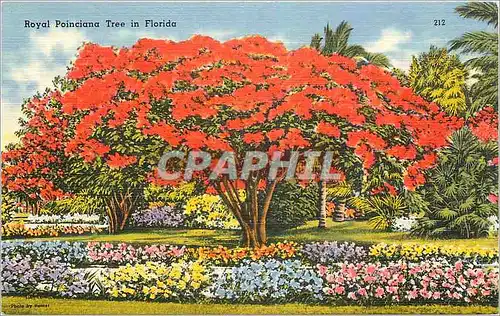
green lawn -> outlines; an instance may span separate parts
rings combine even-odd
[[[458,245],[462,247],[479,247],[487,249],[498,249],[498,241],[497,237],[473,239],[449,239],[433,240],[413,238],[407,233],[373,231],[365,221],[334,222],[328,219],[328,229],[317,229],[317,221],[311,221],[300,227],[280,232],[269,232],[269,238],[271,242],[288,240],[289,241],[306,242],[327,240],[334,241],[348,241],[366,245],[383,242],[385,243],[414,244]],[[36,240],[50,240],[87,241],[101,241],[138,243],[159,243],[176,244],[190,246],[212,246],[216,245],[237,246],[239,238],[239,232],[233,231],[198,229],[150,229],[146,230],[129,230],[116,235],[107,235],[107,234],[42,238],[36,238]]]
[[[184,315],[195,314],[494,314],[498,311],[496,307],[486,306],[458,306],[436,305],[388,306],[363,307],[359,306],[333,306],[298,304],[264,305],[256,305],[240,304],[236,305],[226,304],[190,304],[122,301],[117,302],[107,301],[41,298],[7,297],[2,298],[2,312],[6,314],[113,314],[180,314]]]

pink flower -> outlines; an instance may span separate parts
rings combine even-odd
[[[455,264],[455,269],[459,271],[462,270],[463,266],[463,263],[461,261],[457,261]]]
[[[105,243],[104,246],[105,249],[112,249],[113,247],[113,245],[109,243]]]
[[[366,270],[367,275],[368,274],[372,274],[376,271],[376,267],[373,265],[369,265]]]
[[[466,282],[465,278],[461,275],[460,275],[458,279],[458,282],[461,284],[465,284]]]
[[[473,288],[468,288],[467,291],[468,295],[471,296],[475,296],[477,293],[477,289]]]
[[[317,267],[319,271],[319,275],[322,276],[324,276],[328,270],[328,268],[327,267],[322,265],[318,265]]]
[[[347,296],[348,298],[353,300],[357,300],[356,294],[353,292],[349,292]]]
[[[456,292],[455,291],[452,295],[453,298],[456,299],[460,299],[462,296],[460,293]]]
[[[420,292],[421,297],[429,299],[432,295],[432,293],[427,291],[426,289],[421,289]]]
[[[367,296],[367,292],[365,288],[361,288],[358,290],[358,294],[361,296]]]
[[[384,289],[382,287],[378,287],[375,292],[375,297],[382,297],[385,293]]]
[[[339,286],[335,288],[335,293],[338,294],[343,294],[345,290],[345,288],[343,286]]]
[[[408,291],[408,298],[411,299],[409,300],[414,299],[418,297],[418,291],[416,290],[411,290],[413,291]]]
[[[357,275],[356,270],[355,272],[354,268],[350,267],[347,272],[349,277],[352,279],[355,279]]]
[[[327,282],[330,283],[334,283],[336,278],[335,277],[333,274],[328,274],[326,277]]]
[[[492,193],[491,192],[488,196],[488,199],[491,203],[496,204],[498,203],[498,196]]]
[[[397,287],[391,286],[389,288],[388,286],[387,292],[395,294],[393,293],[397,293],[398,289]]]
[[[491,293],[491,291],[489,290],[481,290],[481,295],[484,296],[489,296]]]
[[[435,292],[432,294],[432,298],[436,300],[441,298],[441,294],[439,292]]]

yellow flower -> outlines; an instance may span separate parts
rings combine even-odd
[[[123,292],[133,295],[135,294],[135,290],[134,289],[125,287],[125,288],[122,289]]]
[[[181,280],[180,279],[177,285],[177,286],[180,290],[184,290],[185,289],[187,284],[186,283],[185,281]]]
[[[117,288],[113,288],[110,292],[110,295],[113,297],[117,297],[119,296],[119,292]]]

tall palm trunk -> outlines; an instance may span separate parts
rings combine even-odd
[[[318,211],[318,228],[325,228],[327,227],[326,220],[327,215],[326,204],[326,199],[327,189],[326,182],[324,181],[320,181],[319,184],[319,190]]]

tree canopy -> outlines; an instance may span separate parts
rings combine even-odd
[[[108,200],[109,214],[115,232],[123,227],[139,199],[146,183],[177,185],[181,180],[166,180],[159,177],[156,168],[162,154],[170,149],[185,152],[203,150],[220,159],[226,151],[232,153],[239,168],[248,151],[261,151],[272,157],[275,152],[283,153],[282,159],[289,158],[292,151],[298,151],[303,155],[310,150],[335,149],[334,166],[339,166],[347,159],[358,159],[365,173],[387,163],[399,165],[405,181],[393,184],[396,188],[412,190],[426,182],[422,172],[436,162],[435,150],[446,145],[448,137],[463,125],[463,120],[446,114],[434,103],[427,101],[399,83],[390,73],[373,65],[357,66],[353,59],[337,55],[325,56],[307,47],[289,51],[280,43],[274,43],[258,36],[230,40],[222,43],[206,36],[195,36],[183,42],[142,39],[130,48],[105,47],[90,43],[83,46],[65,78],[60,81],[56,90],[28,102],[26,106],[33,114],[20,132],[22,143],[3,154],[5,164],[3,182],[9,190],[26,195],[37,188],[41,199],[59,198],[61,194],[92,190]],[[210,170],[193,172],[194,178],[219,195],[238,220],[243,230],[243,244],[249,246],[266,243],[265,223],[270,201],[277,184],[285,175],[269,181],[264,170],[252,172],[246,180],[233,180],[224,175],[214,179],[209,178]],[[42,194],[39,185],[41,181],[50,194]],[[217,160],[213,160],[210,169],[217,167]],[[259,190],[264,194],[263,200],[258,199]],[[31,164],[36,168],[26,169],[25,164]],[[179,168],[182,162],[168,167]]]

